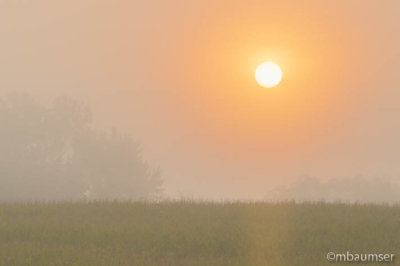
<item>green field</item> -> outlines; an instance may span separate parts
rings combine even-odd
[[[210,203],[176,202],[154,203],[95,203],[14,204],[0,204],[0,265],[333,265],[326,260],[327,251],[361,253],[389,253],[400,254],[400,206],[366,205],[326,204],[321,203],[305,204],[283,203],[279,204],[259,203]]]

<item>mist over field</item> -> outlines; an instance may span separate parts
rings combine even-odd
[[[400,7],[398,1],[350,1],[314,1],[299,2],[287,1],[125,1],[40,1],[0,1],[0,20],[1,47],[0,54],[0,200],[55,200],[181,198],[219,200],[315,200],[363,202],[397,202],[400,177],[400,130],[399,85]],[[277,87],[268,89],[260,87],[254,79],[254,70],[263,61],[274,61],[282,68],[283,78]]]
[[[0,160],[0,200],[4,202],[50,201],[125,200],[168,200],[172,199],[211,200],[206,198],[183,193],[174,197],[164,192],[162,172],[157,166],[151,166],[142,155],[140,143],[129,136],[120,132],[114,128],[107,130],[96,128],[92,122],[92,113],[85,104],[65,96],[57,98],[48,106],[39,103],[28,94],[11,92],[0,99],[0,117],[2,122],[0,126],[0,142],[2,149]],[[316,202],[320,201],[333,202],[366,203],[400,203],[400,188],[396,180],[385,177],[358,177],[324,180],[314,177],[304,177],[292,183],[265,190],[265,196],[261,200],[274,202],[279,201]],[[218,198],[213,200],[240,200],[232,196],[231,198]]]
[[[73,265],[78,266],[168,265],[291,266],[345,264],[398,265],[400,252],[400,0],[350,0],[335,1],[251,0],[0,0],[0,265],[13,266]]]

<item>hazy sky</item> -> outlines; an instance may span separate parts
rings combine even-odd
[[[261,198],[272,186],[294,180],[304,175],[313,175],[325,178],[335,178],[353,176],[358,174],[400,176],[400,1],[345,0],[335,1],[178,1],[64,0],[54,1],[2,0],[0,4],[0,91],[23,90],[44,101],[64,93],[85,101],[91,107],[98,125],[115,127],[130,133],[142,143],[144,158],[163,170],[166,192],[170,195],[182,194],[218,198]],[[277,88],[267,89],[258,86],[254,79],[255,67],[264,61],[275,61],[283,70],[283,81]]]

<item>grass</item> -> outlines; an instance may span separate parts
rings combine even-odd
[[[326,261],[326,252],[379,253],[398,253],[400,249],[400,207],[380,205],[357,205],[314,203],[297,204],[293,203],[209,203],[179,202],[145,203],[92,202],[88,203],[0,204],[0,265],[250,265],[332,265]]]

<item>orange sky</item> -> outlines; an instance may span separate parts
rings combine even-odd
[[[98,125],[113,125],[141,140],[145,157],[153,164],[163,168],[166,191],[169,195],[183,194],[217,198],[261,198],[273,186],[293,180],[303,175],[314,175],[325,178],[347,177],[358,174],[400,176],[400,124],[399,91],[400,3],[396,1],[236,1],[104,1],[51,1],[2,1],[0,11],[1,52],[0,57],[0,91],[24,90],[45,101],[60,94],[69,94],[90,104]],[[276,61],[283,69],[283,81],[277,88],[265,89],[255,84],[254,73],[256,66],[263,61]]]

